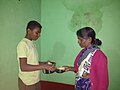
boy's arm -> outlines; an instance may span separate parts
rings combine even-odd
[[[44,64],[34,65],[27,64],[27,58],[19,58],[20,62],[20,65],[21,71],[28,71],[29,73],[29,71],[42,70],[44,69],[53,71],[57,68],[52,65],[49,65],[45,63]]]

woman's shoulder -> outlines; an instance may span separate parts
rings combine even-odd
[[[93,56],[92,59],[92,65],[98,65],[98,64],[102,65],[107,64],[108,60],[106,56],[103,52],[102,50],[97,50]]]
[[[95,53],[93,57],[93,58],[102,59],[100,58],[107,59],[107,57],[102,50],[98,49]]]
[[[100,49],[98,49],[95,54],[97,55],[101,55],[106,56],[102,50]]]

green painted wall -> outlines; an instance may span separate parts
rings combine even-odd
[[[99,0],[89,0],[89,2],[84,0],[79,0],[81,1],[75,0],[55,0],[49,1],[51,0],[19,0],[21,1],[15,0],[0,0],[0,55],[0,90],[17,90],[17,72],[18,72],[16,56],[16,47],[19,40],[24,37],[26,24],[29,20],[34,20],[41,21],[43,27],[42,31],[41,40],[40,42],[40,38],[37,42],[37,44],[40,56],[41,56],[41,60],[45,61],[48,60],[52,60],[56,62],[58,67],[65,65],[73,65],[74,60],[76,56],[81,49],[78,45],[77,42],[77,38],[75,34],[76,30],[80,27],[87,26],[92,26],[96,30],[98,38],[102,39],[103,43],[102,49],[106,54],[108,56],[109,62],[109,69],[110,83],[109,90],[119,90],[119,81],[120,81],[119,77],[120,73],[118,69],[119,68],[120,68],[119,64],[120,62],[119,60],[120,56],[120,44],[119,37],[120,39],[119,32],[120,34],[119,28],[120,24],[119,20],[120,12],[120,4],[119,0],[114,0],[114,2],[111,1],[113,0],[105,0],[107,1]],[[74,80],[75,74],[71,72],[60,74],[55,73],[50,75],[46,75],[42,73],[41,74],[41,79],[51,81],[72,84],[74,84]],[[100,23],[95,23],[98,22]]]
[[[0,0],[0,90],[18,90],[17,85],[17,72],[18,72],[16,56],[16,47],[19,40],[23,38],[25,34],[26,23],[30,20],[35,20],[40,21],[41,13],[41,9],[40,11],[41,5],[41,1],[39,0],[5,0]],[[40,43],[40,40],[38,40],[38,43]],[[39,48],[40,50],[40,47]]]
[[[110,81],[109,90],[118,90],[120,89],[119,84],[120,79],[119,78],[120,73],[118,69],[119,68],[120,68],[119,64],[120,62],[119,60],[120,56],[120,42],[119,38],[120,38],[119,34],[120,32],[119,28],[120,24],[119,20],[120,20],[119,15],[120,17],[120,2],[119,0],[115,0],[114,2],[111,0],[88,0],[90,1],[84,0],[51,0],[53,1],[47,0],[42,0],[41,3],[42,3],[41,12],[41,19],[43,27],[43,29],[41,39],[41,60],[45,61],[46,60],[52,60],[56,62],[58,67],[60,66],[67,65],[73,65],[74,60],[76,56],[81,49],[78,45],[77,42],[77,38],[75,34],[76,30],[81,27],[85,26],[89,26],[93,27],[96,31],[97,33],[97,37],[98,37],[103,41],[103,45],[101,48],[105,53],[107,56],[109,60],[109,73]],[[57,82],[72,84],[74,84],[74,80],[75,74],[71,72],[68,73],[58,74],[55,73],[50,75],[46,75],[42,73],[41,78],[42,76],[42,80],[45,80]]]

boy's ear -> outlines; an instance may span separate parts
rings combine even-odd
[[[31,31],[30,29],[27,30],[29,34]]]

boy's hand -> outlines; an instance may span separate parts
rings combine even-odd
[[[55,71],[57,69],[56,66],[52,65],[49,69],[48,67],[48,70],[53,71]]]
[[[44,67],[46,70],[55,71],[57,69],[56,66],[55,66],[51,64],[51,65],[46,63],[45,62]]]

